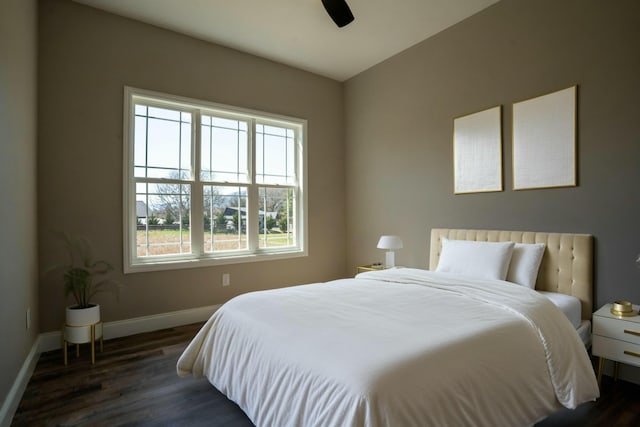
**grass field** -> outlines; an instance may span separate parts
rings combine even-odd
[[[185,253],[189,253],[191,249],[189,230],[150,230],[147,235],[146,230],[137,230],[137,256],[167,255]],[[246,234],[206,233],[204,243],[206,252],[219,251],[238,250],[247,249],[247,241]],[[293,245],[293,233],[270,233],[260,235],[259,248],[272,247],[279,247]]]

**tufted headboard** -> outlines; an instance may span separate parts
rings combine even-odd
[[[536,232],[490,230],[442,229],[432,229],[430,247],[430,270],[435,270],[438,264],[442,243],[442,237],[455,240],[488,241],[492,242],[511,241],[518,243],[545,243],[546,245],[536,284],[536,290],[555,292],[576,296],[582,303],[582,319],[591,319],[593,304],[593,236],[586,234],[554,233]]]

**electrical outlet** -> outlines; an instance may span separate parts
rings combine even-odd
[[[230,275],[229,273],[226,273],[222,274],[222,286],[230,286]]]
[[[31,312],[30,308],[27,308],[26,313],[26,329],[29,330],[31,326]]]

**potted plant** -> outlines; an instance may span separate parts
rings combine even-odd
[[[97,294],[103,292],[113,292],[117,294],[119,290],[119,284],[105,276],[114,268],[109,262],[102,260],[94,260],[92,255],[91,246],[86,238],[65,233],[59,233],[64,243],[69,257],[68,263],[54,266],[49,270],[61,270],[63,274],[64,292],[66,297],[73,296],[75,303],[66,307],[64,338],[66,342],[78,344],[92,341],[102,337],[102,331],[100,311],[100,305],[92,302],[92,298]]]

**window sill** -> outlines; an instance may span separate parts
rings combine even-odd
[[[293,249],[288,251],[248,254],[237,254],[217,257],[205,258],[176,259],[164,260],[155,260],[147,262],[140,262],[132,263],[125,259],[124,270],[124,274],[148,272],[210,267],[224,265],[270,261],[303,257],[308,255],[306,250]]]

